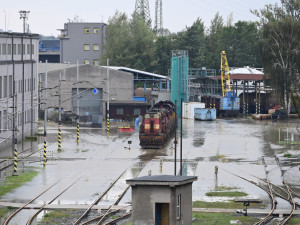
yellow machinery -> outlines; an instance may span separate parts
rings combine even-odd
[[[228,64],[225,51],[221,51],[221,74],[222,92],[222,96],[220,100],[220,114],[223,115],[234,115],[238,114],[240,105],[239,98],[237,97],[235,92],[231,90],[230,81],[229,67]]]
[[[229,66],[228,63],[225,51],[222,51],[221,54],[221,74],[222,90],[222,97],[224,97],[226,92],[230,92],[231,91],[230,82]],[[224,80],[226,81],[226,87],[225,87]],[[227,78],[226,80],[224,78],[224,76],[227,76]]]

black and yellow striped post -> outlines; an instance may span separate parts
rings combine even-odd
[[[109,136],[110,123],[109,112],[107,114],[107,136]]]
[[[61,121],[59,121],[58,130],[58,151],[61,151]]]
[[[77,122],[77,145],[79,145],[79,122]]]
[[[46,135],[46,131],[44,131],[44,144],[43,159],[43,165],[46,166],[47,160],[47,145],[46,141],[47,139]]]
[[[17,175],[17,138],[15,138],[14,145],[14,170],[13,175]]]

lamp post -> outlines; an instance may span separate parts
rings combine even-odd
[[[27,33],[24,31],[26,31],[25,27],[26,23],[26,19],[28,19],[28,15],[30,12],[31,11],[21,10],[19,11],[20,15],[20,19],[23,19],[23,33]]]

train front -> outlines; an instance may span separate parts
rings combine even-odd
[[[158,148],[162,146],[166,141],[164,132],[162,132],[162,128],[161,113],[159,112],[150,112],[146,114],[145,114],[143,122],[140,127],[139,135],[140,143],[141,147],[146,148]]]

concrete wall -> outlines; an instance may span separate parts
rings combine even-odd
[[[155,225],[155,203],[169,203],[169,224],[171,225],[192,224],[192,183],[176,187],[162,186],[140,186],[138,185],[132,186],[132,204],[133,208],[132,221],[133,225]],[[177,196],[181,193],[181,215],[180,219],[176,216],[177,202]]]
[[[61,53],[60,58],[60,63],[68,62],[74,64],[79,60],[79,64],[83,64],[85,60],[89,60],[89,64],[93,64],[94,61],[99,61],[102,55],[105,35],[106,24],[102,23],[77,23],[68,23],[64,24],[64,29],[66,33],[65,35],[61,35],[60,44]],[[90,50],[84,50],[84,45],[89,45]],[[94,45],[99,45],[99,50],[94,50]],[[90,33],[88,34],[85,33],[85,29],[90,29]],[[97,34],[94,33],[94,29],[99,29],[99,33]]]
[[[13,76],[15,83],[15,88],[18,116],[15,121],[17,127],[20,132],[18,132],[18,138],[29,136],[36,133],[37,125],[38,108],[37,95],[37,65],[36,61],[38,57],[38,40],[39,36],[35,34],[5,33],[0,33],[0,43],[1,47],[0,62],[0,139],[0,155],[4,155],[7,153],[4,152],[6,148],[12,148],[12,142],[11,137],[13,133],[12,129],[13,127]],[[21,41],[22,37],[24,46],[23,61],[22,58],[22,52]],[[23,62],[24,64],[24,83],[23,80]],[[31,55],[31,42],[33,51]],[[11,151],[8,151],[8,155],[11,155]],[[23,82],[25,87],[22,90]],[[30,109],[33,104],[33,110]],[[24,130],[24,135],[21,134]],[[24,124],[23,121],[23,115],[24,117]],[[4,77],[10,77],[7,79]],[[33,94],[33,100],[31,97]]]
[[[46,108],[54,108],[58,107],[59,75],[61,73],[61,94],[62,107],[64,111],[73,111],[72,98],[72,90],[77,88],[77,65],[71,65],[65,66],[64,64],[60,65],[64,68],[59,69],[59,65],[55,64],[47,64],[48,70],[48,80],[47,84],[48,88]],[[92,92],[92,89],[96,88],[103,93],[101,101],[103,102],[102,108],[103,118],[105,118],[105,106],[108,97],[107,84],[107,71],[106,67],[87,65],[79,65],[79,80],[78,87],[81,89],[91,89],[87,91]],[[110,101],[132,101],[133,95],[133,75],[129,73],[113,70],[109,70],[109,97]],[[40,64],[40,80],[42,88],[45,86],[45,64]],[[42,100],[46,94],[42,91]],[[79,99],[79,107],[82,105]],[[53,70],[50,68],[56,68]]]

